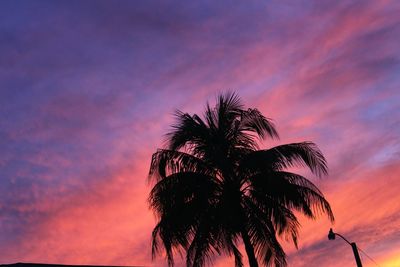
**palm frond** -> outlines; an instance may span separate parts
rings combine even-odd
[[[149,177],[149,181],[153,178],[158,181],[166,177],[167,175],[180,172],[194,172],[206,174],[211,175],[215,175],[216,171],[201,159],[197,157],[187,153],[179,151],[163,149],[158,149],[156,153],[153,154],[150,166]]]
[[[174,114],[176,118],[176,123],[172,126],[172,130],[166,134],[166,141],[168,144],[170,150],[178,150],[186,145],[190,145],[201,144],[202,140],[207,139],[208,129],[206,125],[200,117],[196,115],[191,116],[190,114],[177,110]]]
[[[331,221],[334,221],[334,217],[330,206],[328,202],[314,184],[313,184],[305,178],[299,175],[288,172],[272,172],[260,173],[249,178],[253,192],[257,190],[257,193],[265,196],[285,205],[289,209],[293,208],[300,211],[310,218],[314,219],[317,215],[325,213]]]
[[[225,247],[228,253],[228,255],[233,254],[235,261],[235,267],[243,267],[242,256],[242,255],[237,247],[236,243],[237,235],[234,234],[229,231],[229,229],[224,229],[224,235],[223,239],[224,243],[223,242],[223,247]]]
[[[158,182],[150,192],[149,199],[150,206],[155,210],[160,217],[170,213],[173,213],[175,217],[186,217],[181,220],[195,220],[197,216],[202,213],[219,193],[221,191],[219,181],[213,177],[204,174],[193,172],[181,172],[179,173],[171,174]]]
[[[248,215],[247,226],[248,232],[251,239],[252,243],[259,258],[261,258],[265,266],[272,266],[274,262],[276,267],[283,267],[287,266],[285,252],[284,252],[275,235],[275,229],[272,222],[268,216],[253,202],[249,198],[245,198],[246,210]]]
[[[169,229],[168,225],[167,220],[161,220],[156,226],[153,231],[152,234],[152,258],[154,259],[157,253],[158,255],[159,251],[159,243],[162,243],[166,254],[168,265],[170,267],[174,266],[174,261],[173,248],[177,248],[179,246],[179,242],[177,241],[177,237],[176,232],[170,230],[172,230],[173,229]]]
[[[279,136],[271,119],[265,117],[256,109],[249,109],[241,112],[240,123],[240,131],[247,131],[252,132],[258,135],[262,139],[264,139],[268,136],[274,139],[279,139]]]
[[[277,146],[270,149],[255,151],[246,156],[241,163],[242,168],[248,171],[255,171],[268,169],[273,170],[282,170],[290,167],[294,167],[298,166],[303,167],[308,167],[313,173],[319,177],[328,173],[327,163],[325,158],[322,153],[314,143],[310,142],[303,142],[299,143],[294,143]]]
[[[219,95],[217,102],[214,113],[216,113],[218,129],[225,132],[231,127],[234,120],[242,111],[243,107],[241,100],[235,93],[228,92],[224,95]]]
[[[269,218],[273,225],[275,230],[279,236],[283,236],[287,241],[291,240],[297,249],[297,242],[300,224],[297,219],[297,218],[291,210],[287,208],[278,201],[256,190],[251,190],[248,197],[260,211],[258,211],[264,213],[265,218]]]
[[[212,225],[212,222],[205,217],[200,223],[196,229],[196,232],[190,245],[187,250],[186,262],[188,267],[199,267],[203,266],[207,262],[212,262],[212,257],[215,252],[220,253],[217,243],[218,243],[218,238],[215,238],[215,231],[216,227]]]
[[[174,261],[172,248],[188,251],[189,246],[197,233],[199,228],[199,224],[204,220],[204,215],[208,211],[210,204],[218,193],[219,189],[218,181],[212,177],[208,177],[203,174],[195,173],[176,173],[166,177],[158,182],[153,188],[150,194],[149,201],[150,205],[160,220],[153,231],[152,240],[152,255],[154,256],[159,253],[159,246],[161,242],[165,249],[169,265],[172,266]]]

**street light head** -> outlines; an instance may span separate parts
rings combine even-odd
[[[356,243],[353,242],[351,243],[344,237],[340,234],[337,234],[333,232],[332,228],[330,228],[328,235],[328,239],[331,240],[335,240],[336,235],[338,235],[340,237],[352,247],[354,256],[356,261],[357,267],[362,267],[361,259],[360,259]]]
[[[331,240],[335,240],[335,234],[332,229],[331,227],[328,234],[328,239]]]

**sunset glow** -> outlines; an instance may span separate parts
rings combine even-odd
[[[173,121],[173,112],[177,109],[190,113],[202,113],[207,101],[213,104],[219,92],[236,91],[247,107],[256,107],[265,115],[273,119],[282,138],[278,141],[264,141],[263,146],[268,147],[282,143],[314,141],[328,159],[329,175],[321,179],[309,175],[331,204],[335,217],[334,226],[324,216],[315,221],[303,219],[298,250],[283,240],[290,267],[314,267],[355,266],[351,247],[340,239],[329,241],[327,235],[330,227],[352,240],[382,267],[400,267],[400,0],[324,1],[179,1],[5,1],[0,3],[0,263],[28,262],[78,264],[166,266],[166,262],[161,256],[152,262],[150,242],[155,219],[148,207],[147,198],[151,187],[146,180],[152,153],[164,145],[164,136]],[[218,267],[232,266],[233,260],[221,255],[213,264]],[[377,266],[361,252],[364,267]]]

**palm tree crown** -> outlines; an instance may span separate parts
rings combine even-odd
[[[293,211],[298,211],[313,219],[320,213],[326,213],[332,222],[334,218],[329,204],[316,186],[303,176],[286,171],[288,167],[299,166],[308,167],[314,175],[321,176],[327,174],[327,164],[323,155],[314,143],[306,142],[287,144],[261,150],[257,139],[278,138],[278,134],[271,120],[265,117],[256,109],[245,109],[237,95],[232,93],[220,95],[214,108],[207,105],[203,119],[197,115],[190,115],[180,111],[176,112],[177,122],[167,136],[167,148],[158,150],[153,155],[150,168],[149,178],[154,184],[148,202],[159,220],[152,233],[152,247],[153,257],[162,252],[160,247],[164,248],[169,266],[174,266],[174,253],[185,253],[187,266],[202,266],[207,262],[211,262],[215,254],[219,255],[225,253],[234,257],[236,267],[243,266],[242,255],[238,247],[239,243],[243,243],[251,267],[261,264],[265,266],[286,266],[286,256],[277,238],[279,236],[292,240],[296,248],[299,227],[299,223]]]

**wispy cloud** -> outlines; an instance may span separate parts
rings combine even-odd
[[[91,2],[70,1],[66,2],[2,2],[0,10],[0,113],[0,186],[0,257],[1,262],[30,261],[91,264],[139,264],[161,266],[165,264],[162,258],[152,263],[150,257],[150,237],[154,219],[146,201],[150,189],[146,182],[147,170],[151,155],[162,143],[163,136],[173,119],[171,115],[175,109],[201,114],[207,100],[212,102],[217,93],[226,90],[237,90],[247,105],[256,107],[275,120],[284,142],[311,140],[316,142],[328,158],[330,170],[329,177],[314,181],[323,191],[331,203],[336,216],[334,229],[351,239],[383,266],[397,266],[399,239],[398,233],[400,201],[396,190],[399,186],[400,135],[399,82],[400,55],[398,49],[400,26],[398,1],[301,1],[289,4],[277,1],[229,4],[224,2],[186,3]],[[331,225],[325,218],[315,222],[303,219],[299,251],[286,244],[291,266],[346,266],[353,263],[351,249],[339,241],[328,241],[326,235]],[[231,262],[222,256],[215,262],[216,266],[230,266]],[[362,258],[366,266],[373,266],[367,259]],[[277,143],[266,141],[266,147]]]

